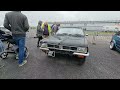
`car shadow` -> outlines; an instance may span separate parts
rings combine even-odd
[[[81,59],[75,56],[72,56],[64,54],[56,54],[55,57],[48,57],[53,60],[54,60],[59,63],[63,63],[69,65],[77,65],[81,66],[83,65],[79,65],[80,60]]]

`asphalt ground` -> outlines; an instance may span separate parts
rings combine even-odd
[[[35,35],[36,31],[32,30],[31,29],[29,33],[27,33],[26,44],[27,48],[28,47],[30,54],[27,60],[28,60],[28,63],[22,67],[18,67],[18,62],[15,58],[14,54],[9,54],[7,59],[4,60],[0,59],[0,79],[120,79],[120,53],[116,51],[113,51],[109,49],[109,42],[111,38],[111,36],[103,36],[105,37],[97,36],[95,38],[95,44],[91,44],[93,43],[93,37],[91,36],[87,36],[89,47],[90,56],[86,58],[86,60],[85,64],[81,66],[77,64],[79,63],[78,59],[64,55],[60,55],[54,58],[50,58],[45,55],[36,45],[37,41],[37,38],[33,38]]]

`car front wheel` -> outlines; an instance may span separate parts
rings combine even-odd
[[[111,41],[110,44],[110,48],[111,50],[115,50],[115,45],[113,41]]]
[[[87,58],[82,58],[84,59],[80,59],[79,64],[79,65],[83,65],[85,63],[86,59]]]

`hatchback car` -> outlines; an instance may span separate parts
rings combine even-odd
[[[85,61],[87,56],[89,56],[89,54],[88,43],[83,30],[79,28],[60,28],[56,34],[56,35],[51,36],[47,38],[45,38],[42,40],[41,41],[41,45],[40,49],[43,51],[49,56],[56,57],[54,56],[58,53],[59,54],[66,54],[79,57],[80,59],[81,64],[83,64]]]
[[[114,35],[113,36],[110,43],[110,49],[112,50],[116,50],[120,52],[120,31],[119,31]]]

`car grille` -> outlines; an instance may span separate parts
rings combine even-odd
[[[48,44],[48,47],[51,48],[59,48],[59,46],[57,45]]]
[[[71,48],[67,46],[63,46],[63,49],[69,49]]]
[[[73,52],[71,51],[65,51],[53,49],[49,49],[52,51],[56,51],[54,52],[61,54],[66,54],[73,55]]]
[[[54,48],[54,45],[48,44],[48,47],[50,47]]]
[[[59,48],[59,46],[57,45],[55,45],[55,48]]]
[[[77,50],[77,47],[71,47],[71,50]]]
[[[76,51],[77,49],[77,47],[64,46],[55,45],[49,44],[48,43],[48,48],[59,49],[65,50],[69,50]]]

